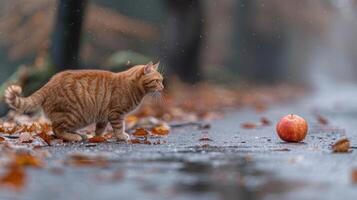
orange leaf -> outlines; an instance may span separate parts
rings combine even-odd
[[[33,124],[30,126],[25,126],[23,129],[23,131],[29,132],[33,132],[36,131],[36,127],[35,123],[31,123]]]
[[[5,140],[5,138],[4,137],[0,137],[0,142],[6,141]]]
[[[165,136],[169,134],[169,132],[170,128],[168,126],[164,125],[162,125],[152,128],[152,134],[155,135]]]
[[[152,144],[151,141],[145,140],[144,139],[143,144],[151,145]]]
[[[350,141],[347,139],[340,139],[342,140],[338,140],[334,145],[333,143],[332,148],[333,152],[337,153],[348,152],[349,152],[350,145]]]
[[[25,183],[26,175],[24,170],[23,167],[14,165],[8,168],[8,171],[1,177],[0,178],[0,183],[3,185],[7,185],[13,187],[13,188],[18,190],[22,189]]]
[[[4,133],[6,131],[4,127],[2,126],[0,126],[0,132]]]
[[[271,125],[271,121],[265,117],[262,117],[260,120],[261,124],[264,126],[270,126]]]
[[[44,132],[45,131],[42,131],[37,135],[44,140],[50,147],[51,145],[52,137]]]
[[[18,128],[19,127],[16,126],[12,127],[12,128],[5,131],[5,133],[10,134],[10,135],[15,133],[18,129]]]
[[[106,138],[105,138],[102,136],[95,136],[93,137],[89,139],[88,138],[88,142],[93,143],[102,143],[107,141]]]
[[[104,157],[100,156],[94,156],[77,153],[70,155],[68,159],[66,160],[65,161],[66,164],[74,165],[75,166],[80,166],[97,167],[106,167],[109,165],[109,161]]]
[[[138,139],[130,139],[128,142],[128,143],[133,144],[141,144],[141,141]]]
[[[40,123],[41,129],[42,131],[46,133],[52,130],[52,128],[51,124],[45,123],[41,124]]]
[[[249,122],[247,122],[242,124],[241,123],[241,127],[247,129],[253,129],[257,127],[257,125],[253,123]]]
[[[158,145],[163,143],[159,140],[156,141],[152,143],[155,145]]]
[[[138,137],[145,137],[149,135],[149,133],[146,129],[142,128],[137,128],[133,134],[133,136]]]
[[[352,172],[352,176],[351,179],[352,177],[352,182],[355,184],[357,184],[357,169],[354,169]]]
[[[28,153],[20,153],[16,155],[15,159],[12,164],[12,165],[23,166],[29,166],[33,167],[40,168],[43,166],[43,163],[37,158]]]
[[[316,117],[319,124],[323,125],[327,125],[328,124],[328,120],[324,117],[320,115],[317,115]]]

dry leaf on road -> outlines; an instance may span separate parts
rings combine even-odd
[[[317,115],[316,118],[319,124],[323,125],[327,125],[329,123],[327,119],[324,117],[320,115]]]
[[[152,134],[154,135],[165,136],[169,134],[170,129],[171,128],[166,125],[159,125],[161,126],[154,127],[152,130]]]
[[[20,166],[13,166],[8,168],[8,172],[7,170],[0,178],[0,184],[5,186],[9,186],[16,190],[18,190],[22,189],[25,183],[26,176],[24,168]]]
[[[247,122],[242,124],[241,123],[241,127],[245,129],[253,129],[257,128],[257,125],[253,123],[249,122]]]
[[[267,118],[266,117],[262,117],[260,120],[261,124],[264,126],[270,126],[271,125],[271,121]]]
[[[349,152],[350,146],[350,141],[347,139],[340,139],[342,140],[338,140],[334,145],[333,143],[332,148],[333,152],[338,153]]]
[[[352,180],[353,183],[356,184],[357,184],[357,169],[353,169],[352,172],[351,176]]]
[[[146,129],[142,128],[137,128],[133,134],[133,136],[138,137],[146,137],[150,134],[149,133]]]
[[[93,137],[88,139],[88,142],[93,143],[102,143],[107,141],[105,137],[101,136],[95,136]]]

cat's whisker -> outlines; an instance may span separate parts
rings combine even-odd
[[[161,93],[162,92],[156,91],[151,94],[154,100],[154,102],[155,104],[159,104],[160,103]]]
[[[164,91],[166,90],[163,90],[160,95],[160,99],[163,104],[166,105],[167,103],[167,98],[166,100],[167,92]]]
[[[156,98],[156,103],[159,105],[161,102],[161,95],[158,95]]]
[[[162,64],[159,69],[160,74],[164,77],[165,77],[165,71],[166,73],[165,69],[166,69]]]
[[[161,93],[159,98],[160,104],[166,105],[166,99],[163,94],[164,93]]]
[[[162,103],[165,105],[167,104],[167,100],[163,95],[161,98]]]

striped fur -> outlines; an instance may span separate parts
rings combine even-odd
[[[21,97],[21,88],[18,86],[12,86],[8,87],[5,93],[5,100],[11,108],[21,112],[31,111],[41,106],[47,116],[51,121],[54,132],[57,136],[67,141],[79,141],[84,139],[74,131],[96,122],[96,135],[102,135],[107,124],[110,123],[118,140],[126,140],[130,137],[125,133],[124,118],[126,114],[134,110],[140,103],[145,95],[152,92],[161,92],[163,89],[162,76],[157,70],[159,63],[155,64],[149,63],[149,64],[135,66],[124,72],[116,73],[98,70],[74,70],[61,72],[52,77],[50,81],[40,89],[28,97]]]

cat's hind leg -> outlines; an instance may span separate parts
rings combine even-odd
[[[71,119],[67,116],[63,117],[58,117],[53,120],[51,118],[53,131],[55,135],[55,136],[69,142],[76,142],[81,141],[86,139],[86,137],[79,134],[75,132],[77,124],[79,124],[74,121],[68,120]]]
[[[64,140],[64,141],[71,142],[78,142],[86,139],[86,137],[84,136],[79,135],[78,133],[72,132],[61,130],[62,131],[56,130],[58,131],[54,130],[56,136]]]
[[[97,136],[102,136],[104,132],[107,125],[107,122],[98,122],[96,123],[95,134]]]

